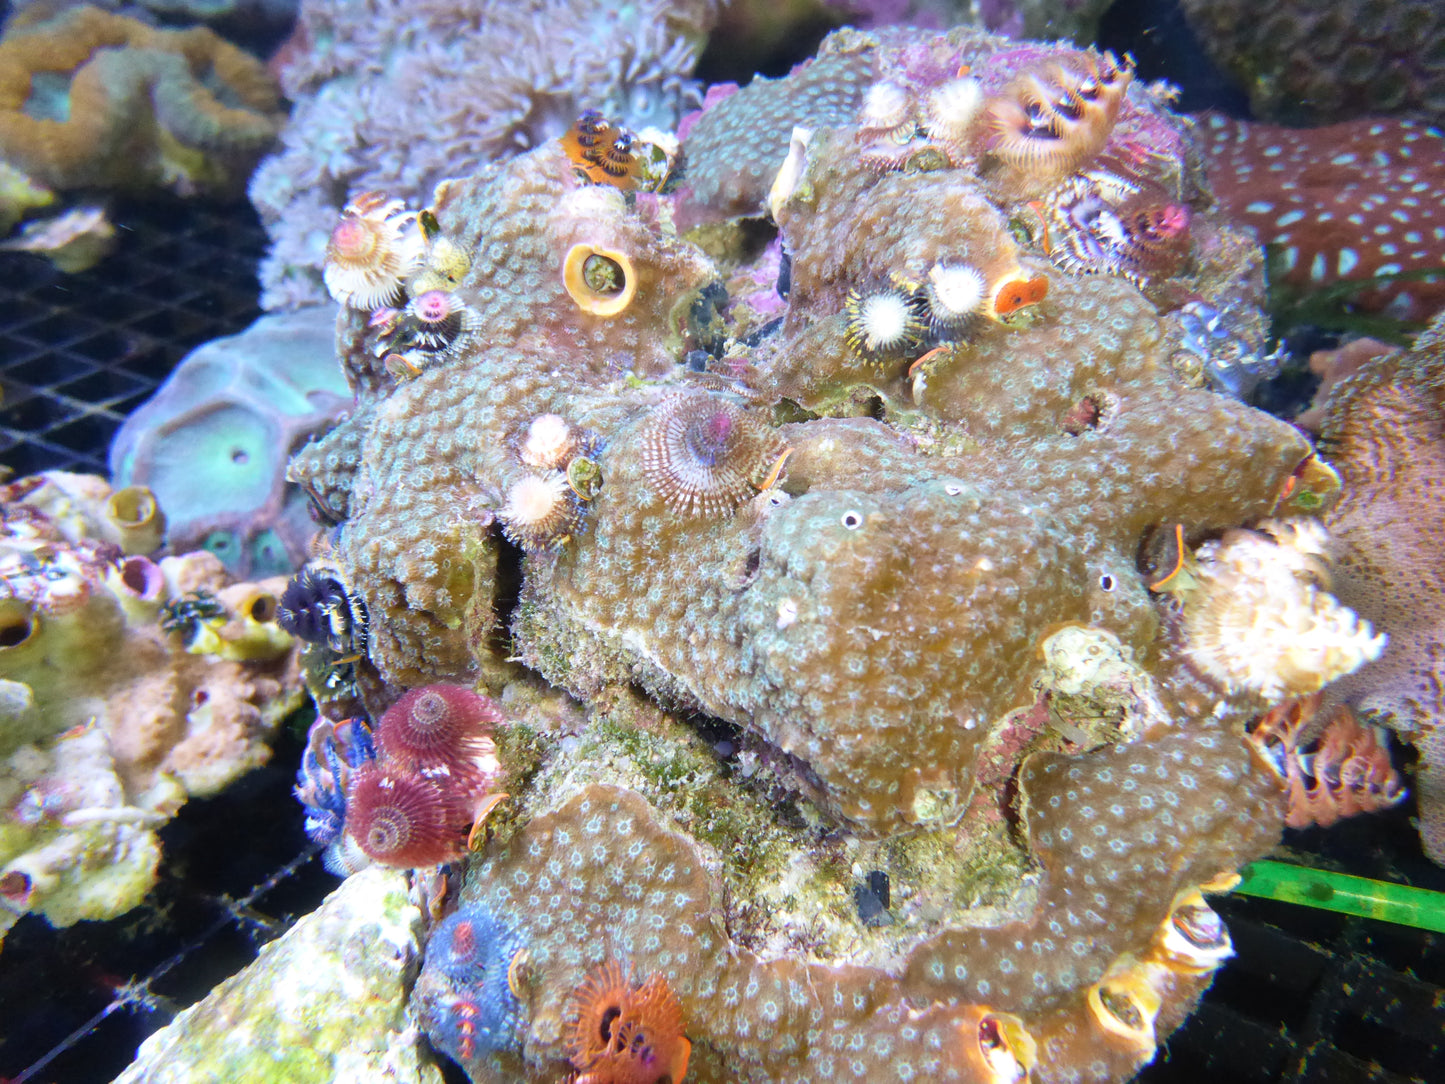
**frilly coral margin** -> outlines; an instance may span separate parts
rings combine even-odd
[[[30,24],[0,41],[0,156],[52,188],[173,186],[184,192],[195,189],[238,190],[278,130],[281,118],[279,91],[263,64],[204,28],[181,31],[157,30],[139,21],[83,6],[47,22]],[[58,76],[66,81],[63,101],[47,102],[41,81]]]

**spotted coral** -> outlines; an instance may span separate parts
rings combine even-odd
[[[796,75],[715,98],[683,140],[701,166],[676,193],[624,193],[586,181],[554,140],[511,162],[441,184],[432,203],[437,232],[470,260],[452,288],[485,329],[462,353],[398,382],[378,363],[377,330],[361,311],[340,317],[337,350],[358,394],[354,416],[298,456],[293,471],[338,514],[334,559],[374,613],[369,663],[389,685],[481,679],[530,707],[539,728],[497,735],[502,757],[527,756],[503,824],[471,852],[461,896],[511,928],[526,952],[511,968],[524,1017],[512,1042],[461,1058],[473,1080],[543,1082],[577,1071],[573,995],[608,960],[667,981],[686,1021],[693,1078],[1005,1080],[1130,1079],[1190,1010],[1229,946],[1202,895],[1278,841],[1285,810],[1285,783],[1241,732],[1254,703],[1192,667],[1176,639],[1180,620],[1149,561],[1155,537],[1216,538],[1270,516],[1312,458],[1311,444],[1284,422],[1186,381],[1169,362],[1176,336],[1144,290],[1124,276],[1079,273],[1051,262],[1020,209],[983,185],[977,159],[880,174],[861,159],[857,120],[864,87],[890,81],[921,98],[967,65],[987,95],[1039,63],[1085,63],[1061,46],[1030,51],[961,28],[946,35],[840,33]],[[1190,206],[1191,254],[1169,284],[1260,320],[1253,247],[1190,188],[1181,130],[1144,87],[1128,87],[1094,173],[1138,149],[1144,174]],[[934,267],[978,270],[980,315],[915,369],[872,366],[847,344],[846,298],[890,284],[925,303]],[[519,461],[535,418],[588,439],[587,529],[543,559],[501,546],[507,490],[525,473],[561,469]],[[658,472],[658,427],[685,405],[697,427],[671,426],[670,446],[707,465],[745,423],[775,444],[714,509],[672,508]],[[626,310],[608,317],[579,308],[561,272],[576,244],[627,255],[638,288]],[[863,921],[855,904],[860,870],[891,878],[890,923]],[[1048,288],[1009,315],[995,294],[1042,279]],[[517,588],[504,636],[495,615]],[[751,305],[765,284],[769,317]]]
[[[1428,3],[1380,4],[1351,0],[1321,8],[1305,0],[1283,0],[1265,12],[1234,0],[1182,0],[1180,10],[1206,53],[1248,96],[1252,115],[1299,128],[1314,128],[1355,117],[1406,116],[1425,122],[1439,122],[1445,85],[1438,59],[1445,44],[1445,24],[1438,19],[1438,10]]]
[[[1245,122],[1207,113],[1199,125],[1210,183],[1233,217],[1254,229],[1273,255],[1271,266],[1274,279],[1303,294],[1353,283],[1360,285],[1350,304],[1360,311],[1383,311],[1403,320],[1427,320],[1445,304],[1445,279],[1429,274],[1439,270],[1445,250],[1445,210],[1428,195],[1445,185],[1445,133],[1418,121],[1381,119],[1351,121],[1316,129],[1299,129]]]

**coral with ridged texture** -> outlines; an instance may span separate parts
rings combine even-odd
[[[204,189],[225,193],[238,191],[277,133],[282,119],[279,90],[263,64],[207,29],[158,30],[138,20],[86,6],[9,31],[0,43],[0,157],[42,183],[55,189],[172,187],[184,194]]]
[[[1445,764],[1441,720],[1445,710],[1445,628],[1445,563],[1441,554],[1442,508],[1439,495],[1445,482],[1445,318],[1438,318],[1409,352],[1379,356],[1336,386],[1327,404],[1321,435],[1321,452],[1338,471],[1343,484],[1340,501],[1328,515],[1338,596],[1391,638],[1382,656],[1343,681],[1336,692],[1369,723],[1384,723],[1420,749],[1421,763],[1416,786],[1424,847],[1434,860],[1445,865]]]

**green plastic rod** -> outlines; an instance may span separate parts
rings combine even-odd
[[[1286,902],[1445,933],[1445,893],[1273,861],[1257,861],[1240,870],[1242,880],[1234,892]]]

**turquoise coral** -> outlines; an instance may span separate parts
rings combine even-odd
[[[155,491],[168,515],[172,551],[205,549],[216,554],[232,572],[243,577],[289,573],[307,558],[316,529],[305,494],[286,480],[286,457],[344,415],[351,400],[331,358],[334,318],[330,310],[320,308],[305,312],[264,317],[239,334],[208,342],[185,357],[156,394],[128,417],[113,440],[108,462],[117,485],[145,484]]]

